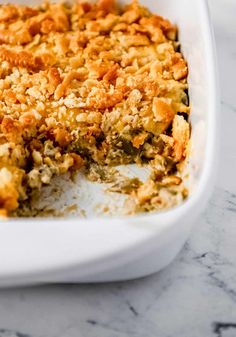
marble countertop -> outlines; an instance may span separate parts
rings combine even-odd
[[[51,286],[5,290],[0,290],[0,337],[142,337],[236,337],[236,180],[235,176],[236,164],[236,96],[235,88],[236,68],[236,0],[209,0],[216,37],[222,92],[222,107],[220,165],[217,186],[204,214],[199,218],[191,236],[181,253],[169,267],[157,274],[143,279],[121,283],[90,285]]]

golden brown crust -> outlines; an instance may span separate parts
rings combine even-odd
[[[18,169],[14,167],[0,167],[0,209],[4,209],[8,211],[15,210],[18,206],[18,200],[20,195],[20,191],[19,187],[21,184],[23,176],[23,171]]]
[[[35,9],[30,7],[18,5],[9,4],[7,5],[0,5],[0,22],[5,22],[14,20],[19,18],[26,19],[34,16],[38,14],[39,13],[38,9]]]
[[[3,209],[4,208],[0,209],[0,219],[4,219],[5,218],[6,220],[7,216],[7,210],[5,208]]]
[[[12,49],[9,49],[5,47],[1,46],[0,47],[0,60],[9,62],[12,66],[24,67],[25,68],[36,71],[42,68],[43,67],[43,63],[41,58],[39,57],[34,57],[32,53],[23,50],[18,52]]]
[[[99,0],[97,4],[97,9],[105,13],[105,14],[110,13],[114,11],[116,6],[114,0]]]
[[[56,100],[58,100],[63,96],[67,93],[66,92],[73,80],[79,80],[82,78],[82,74],[80,72],[76,71],[73,70],[67,74],[66,75],[63,80],[62,83],[59,84],[55,92],[55,94],[54,96]]]
[[[107,82],[111,82],[111,83],[115,81],[118,76],[118,75],[117,71],[118,73],[119,65],[117,64],[113,64],[115,65],[112,65],[110,69],[103,75],[103,80]]]
[[[0,32],[0,44],[6,43],[4,44],[22,45],[26,44],[32,41],[33,38],[28,29],[25,29],[23,26],[23,28],[16,32],[12,31],[10,31],[7,29],[1,29]]]
[[[174,156],[176,161],[178,162],[186,156],[186,152],[188,141],[189,143],[190,131],[189,124],[185,121],[183,117],[181,116],[176,115],[173,122],[173,128],[172,133],[173,131],[174,147]]]

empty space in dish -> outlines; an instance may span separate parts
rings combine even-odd
[[[29,204],[23,212],[22,215],[27,214],[28,209],[33,216],[46,217],[56,216],[57,217],[81,217],[83,218],[97,216],[101,216],[124,215],[125,207],[125,203],[127,200],[127,195],[110,191],[110,189],[114,184],[114,182],[110,183],[98,182],[91,181],[87,179],[82,169],[81,172],[72,175],[69,173],[54,177],[50,185],[44,186],[40,192],[35,194]],[[137,178],[141,181],[145,181],[149,175],[149,167],[139,167],[134,164],[116,167],[116,169],[123,177],[132,178]]]

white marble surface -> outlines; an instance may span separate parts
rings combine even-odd
[[[215,29],[222,89],[222,107],[220,165],[217,186],[205,212],[198,220],[192,235],[179,256],[168,268],[158,274],[139,280],[123,283],[95,285],[51,286],[0,291],[0,337],[136,337],[236,337],[236,177],[236,89],[235,85],[236,71],[236,0],[209,0]]]

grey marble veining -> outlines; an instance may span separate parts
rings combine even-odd
[[[197,221],[191,236],[181,253],[169,267],[157,274],[143,279],[121,283],[90,285],[51,286],[5,290],[0,291],[0,337],[164,337],[236,337],[236,148],[236,93],[235,89],[236,67],[236,0],[210,0],[210,4],[216,36],[222,92],[222,106],[220,161],[217,185],[205,212]]]

